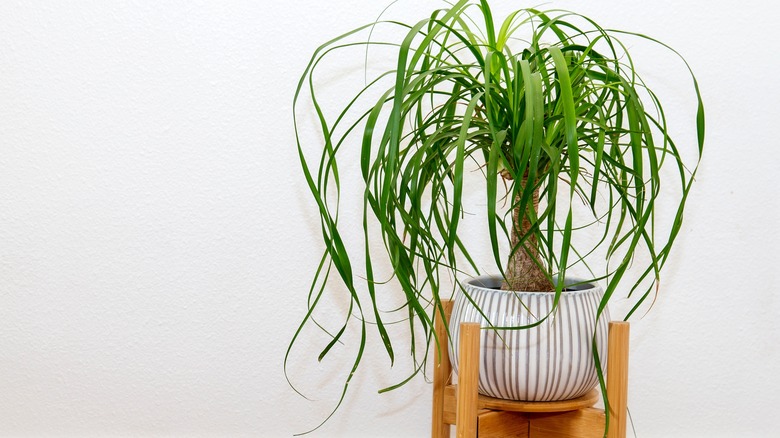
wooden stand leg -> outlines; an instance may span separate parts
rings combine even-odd
[[[607,438],[626,438],[627,400],[629,344],[629,322],[611,322],[609,329],[609,346],[607,368],[607,398],[610,417]]]
[[[473,438],[477,436],[477,414],[478,392],[480,335],[481,327],[479,323],[464,323],[460,324],[459,365],[457,392],[456,429],[457,438]]]
[[[449,341],[447,333],[447,323],[452,310],[453,305],[452,301],[447,300],[442,302],[445,317],[437,313],[435,319],[435,331],[439,344],[439,350],[434,352],[433,391],[432,438],[450,438],[450,425],[445,423],[444,418],[444,406],[445,390],[446,386],[450,384],[451,378],[451,364],[449,358]]]

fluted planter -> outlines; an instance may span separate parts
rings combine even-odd
[[[597,385],[598,379],[593,356],[593,333],[603,366],[606,365],[607,340],[609,315],[606,309],[596,321],[598,305],[603,295],[603,290],[595,284],[579,284],[562,293],[556,311],[537,327],[519,330],[482,330],[479,377],[479,392],[488,396],[512,400],[543,401],[566,400],[582,396]],[[464,290],[457,294],[449,326],[451,338],[450,358],[456,373],[458,368],[459,325],[463,322],[479,322],[482,327],[514,327],[532,324],[545,317],[553,307],[554,292],[513,292],[500,290],[501,277],[483,276],[465,282]],[[485,319],[464,294],[469,295],[489,321]],[[569,279],[566,284],[578,284],[579,280]]]

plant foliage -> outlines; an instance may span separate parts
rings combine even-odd
[[[371,223],[377,224],[385,251],[382,263],[389,262],[406,305],[399,309],[408,320],[412,340],[421,331],[431,341],[434,313],[442,311],[440,298],[448,296],[443,285],[463,272],[479,272],[459,232],[464,214],[465,173],[469,162],[477,162],[485,179],[487,228],[496,270],[503,274],[506,259],[525,249],[519,246],[502,255],[500,248],[512,233],[512,210],[519,210],[533,226],[518,237],[522,243],[534,237],[539,255],[538,266],[550,278],[564,278],[573,265],[598,262],[602,270],[588,279],[605,284],[604,298],[598,310],[602,311],[619,286],[624,284],[634,304],[626,319],[655,294],[659,274],[681,227],[684,209],[704,142],[704,110],[696,79],[690,73],[698,106],[696,110],[697,146],[685,158],[669,133],[662,103],[643,81],[620,37],[638,38],[677,52],[655,39],[640,34],[605,29],[587,17],[563,10],[518,9],[500,22],[495,21],[487,1],[461,0],[412,25],[380,20],[342,35],[317,48],[301,79],[293,102],[297,109],[302,91],[309,89],[323,139],[319,160],[305,155],[296,120],[296,135],[303,172],[318,208],[325,250],[310,291],[308,310],[292,344],[313,318],[329,277],[334,272],[342,281],[350,303],[339,331],[332,333],[320,359],[339,343],[351,320],[360,326],[360,341],[344,392],[361,361],[370,326],[375,328],[391,361],[396,355],[377,296]],[[318,101],[313,78],[318,64],[335,51],[356,46],[396,46],[397,66],[368,80],[338,114],[326,114]],[[338,202],[340,151],[360,147],[360,170],[365,183],[362,210],[364,248],[358,258],[348,252],[343,236],[354,231],[340,227]],[[656,212],[663,181],[674,188],[674,218],[664,230],[656,229]],[[595,245],[575,249],[573,236],[587,228],[576,225],[577,214],[589,214],[598,234]],[[380,25],[398,28],[402,41],[353,40]],[[381,97],[367,107],[357,107],[360,97],[382,86]],[[541,200],[538,209],[529,208],[535,191]],[[554,293],[560,296],[564,282],[559,282]],[[630,267],[637,275],[626,276]],[[388,77],[394,84],[382,85]]]

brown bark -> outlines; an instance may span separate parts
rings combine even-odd
[[[543,292],[554,291],[555,289],[542,267],[543,263],[539,256],[537,240],[535,235],[531,234],[520,244],[520,239],[531,231],[532,225],[527,214],[521,214],[520,204],[520,195],[517,196],[513,210],[513,217],[510,242],[512,250],[505,273],[506,279],[501,286],[503,290],[535,292]],[[538,213],[539,197],[539,192],[538,188],[533,192],[532,203],[527,205],[527,209],[533,208]],[[527,178],[523,178],[522,187],[528,184]]]

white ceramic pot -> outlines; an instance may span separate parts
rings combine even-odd
[[[573,399],[582,396],[597,385],[598,379],[593,356],[593,340],[594,332],[602,368],[606,369],[607,340],[609,316],[606,309],[596,321],[598,305],[603,295],[603,290],[595,284],[579,284],[562,293],[557,310],[538,326],[521,330],[481,330],[479,389],[481,394],[504,399],[534,401],[549,401]],[[457,293],[449,326],[451,337],[450,358],[456,373],[458,368],[459,325],[463,322],[479,322],[482,327],[515,327],[535,323],[550,313],[555,293],[545,292],[513,292],[500,290],[501,277],[483,276],[465,282],[463,291]],[[488,318],[488,323],[466,297],[467,293]],[[574,285],[582,281],[569,278],[566,284]]]

